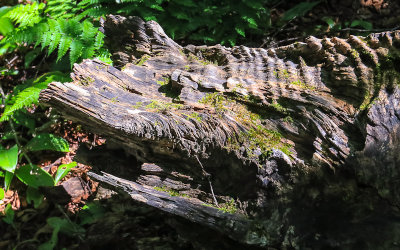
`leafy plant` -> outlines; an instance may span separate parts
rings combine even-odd
[[[339,31],[343,29],[356,28],[362,28],[363,30],[367,32],[372,31],[373,28],[373,24],[367,21],[357,19],[350,22],[348,21],[343,22],[335,21],[330,17],[326,17],[322,18],[322,22],[323,21],[327,24],[328,24],[329,29],[336,31]],[[321,25],[317,25],[316,28],[319,29],[321,28]],[[362,32],[362,30],[359,31]]]
[[[46,48],[49,56],[53,51],[57,50],[57,61],[59,60],[69,52],[69,57],[71,65],[80,60],[86,58],[93,58],[96,54],[102,59],[108,52],[102,48],[104,35],[98,29],[90,20],[84,20],[85,15],[78,15],[82,10],[82,5],[78,5],[77,1],[68,1],[48,0],[47,4],[35,2],[31,4],[22,5],[18,5],[14,7],[9,7],[0,12],[0,18],[4,23],[8,23],[7,28],[1,32],[7,36],[0,42],[3,44],[34,44],[36,46],[40,45],[42,50]],[[9,28],[10,20],[14,24],[15,28]]]
[[[297,17],[299,17],[303,16],[313,8],[321,2],[322,1],[316,1],[312,2],[302,2],[296,5],[287,11],[285,13],[282,18],[283,21],[289,21]]]
[[[47,73],[38,78],[31,83],[27,82],[26,84],[18,85],[15,87],[11,95],[9,95],[5,102],[6,102],[6,106],[4,112],[0,118],[0,122],[9,120],[16,111],[32,105],[38,103],[39,95],[40,91],[46,88],[49,83],[54,81],[58,81],[63,82],[71,80],[66,74],[56,71],[57,72],[53,72]]]
[[[48,242],[46,242],[39,246],[38,250],[49,250],[53,249],[56,245],[58,241],[58,234],[59,232],[72,236],[81,236],[85,233],[85,229],[78,225],[65,218],[53,217],[51,217],[47,219],[47,224],[53,228],[52,236]]]
[[[87,15],[93,17],[98,17],[107,14],[111,14],[134,15],[142,17],[145,21],[154,20],[159,22],[171,37],[178,40],[183,39],[195,40],[207,43],[219,43],[233,46],[240,40],[244,39],[248,36],[259,36],[270,27],[271,23],[269,9],[265,6],[275,4],[277,0],[242,0],[234,1],[224,0],[220,1],[212,0],[203,1],[185,0],[121,0],[117,1],[109,0],[84,0],[78,4],[85,9],[80,16]]]
[[[67,152],[69,151],[69,147],[67,141],[66,141],[62,138],[55,136],[52,134],[43,133],[45,134],[38,134],[27,143],[24,149],[28,151],[29,151],[52,150],[62,152]]]
[[[14,146],[8,149],[1,149],[0,152],[0,167],[4,170],[10,172],[14,172],[17,165],[18,157],[18,147],[19,146],[15,145]]]
[[[15,213],[12,209],[11,204],[7,204],[7,205],[4,211],[4,217],[2,219],[4,222],[15,227],[14,222],[14,217]]]
[[[58,169],[57,170],[54,180],[54,184],[56,184],[69,173],[70,170],[78,164],[76,162],[72,162],[68,164],[64,164],[60,165]]]
[[[0,200],[3,200],[5,196],[5,192],[3,188],[0,188]]]

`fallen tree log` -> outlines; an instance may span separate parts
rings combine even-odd
[[[136,17],[109,16],[103,28],[106,35],[106,42],[113,56],[114,67],[96,60],[86,60],[74,66],[73,83],[52,83],[40,95],[40,100],[54,107],[68,118],[84,125],[91,131],[106,136],[109,148],[121,148],[133,159],[122,168],[127,170],[101,176],[93,172],[92,177],[126,192],[135,200],[212,228],[242,243],[255,246],[281,246],[322,248],[384,245],[391,248],[398,241],[400,188],[398,162],[400,111],[399,67],[400,31],[372,34],[368,37],[332,38],[308,38],[306,42],[267,50],[259,48],[211,46],[180,46],[170,39],[158,24],[152,21],[146,22]],[[383,232],[379,239],[372,234],[378,229]]]

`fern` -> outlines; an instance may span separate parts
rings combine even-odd
[[[63,82],[71,79],[65,75],[59,72],[52,72],[44,75],[40,77],[35,81],[31,84],[19,85],[14,88],[13,95],[9,97],[6,101],[6,106],[4,112],[0,118],[0,122],[6,121],[10,119],[16,111],[37,103],[38,103],[39,94],[41,90],[45,89],[50,82],[59,81]]]
[[[23,5],[19,5],[15,7],[5,15],[5,16],[9,18],[17,24],[18,24],[23,27],[28,26],[32,26],[37,23],[41,21],[41,19],[40,12],[44,10],[45,4],[41,3],[34,2],[31,4]]]
[[[18,28],[9,33],[5,38],[9,42],[13,42],[17,44],[33,44],[47,50],[48,56],[57,50],[57,62],[69,52],[69,56],[71,67],[74,63],[86,58],[93,58],[101,48],[103,44],[102,40],[104,37],[92,23],[90,20],[83,20],[86,15],[85,8],[89,9],[94,6],[80,2],[79,5],[76,0],[60,1],[62,0],[48,0],[46,5],[42,3],[39,4],[35,2],[31,4],[19,5],[13,8],[6,13],[6,17],[11,19]]]
[[[0,119],[0,123],[1,122],[8,120],[16,110],[18,110],[28,106],[34,103],[36,103],[39,97],[40,90],[43,89],[41,86],[36,85],[31,87],[30,87],[20,92],[16,98],[14,104],[10,106],[6,106],[5,110],[3,114]],[[47,85],[43,87],[46,89]]]
[[[74,18],[81,9],[79,5],[78,6],[77,1],[53,0],[48,0],[45,12],[53,18],[66,18],[64,19]]]
[[[235,45],[238,41],[244,41],[251,34],[255,40],[257,35],[261,38],[263,33],[270,28],[270,18],[269,11],[265,6],[269,4],[273,5],[277,1],[273,0],[239,0],[235,1],[221,0],[220,1],[212,0],[197,1],[193,0],[120,0],[83,0],[78,5],[85,9],[80,15],[85,15],[96,18],[103,15],[108,14],[134,15],[142,17],[145,21],[155,20],[161,23],[166,32],[174,39],[188,39],[198,40],[208,43],[218,43]]]
[[[70,47],[70,61],[71,63],[76,62],[81,55],[82,55],[83,47],[83,43],[79,40],[73,40]]]

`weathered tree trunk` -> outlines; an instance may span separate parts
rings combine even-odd
[[[259,48],[211,46],[180,46],[166,36],[161,27],[153,21],[145,22],[135,17],[109,16],[104,26],[108,46],[112,52],[115,67],[95,60],[87,60],[74,66],[73,83],[52,83],[40,95],[41,101],[54,107],[67,117],[84,125],[91,131],[105,136],[112,147],[122,148],[131,158],[130,162],[119,171],[101,176],[93,172],[92,177],[129,193],[133,199],[214,229],[241,243],[258,246],[327,247],[373,247],[377,245],[390,248],[400,239],[399,228],[400,185],[398,128],[400,123],[399,75],[400,71],[400,31],[371,34],[367,38],[352,36],[348,39],[309,37],[306,42],[267,50]],[[376,230],[383,231],[379,238],[373,236]]]

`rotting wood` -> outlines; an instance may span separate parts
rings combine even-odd
[[[191,198],[213,203],[212,188],[219,203],[226,204],[233,197],[240,211],[259,224],[247,227],[245,237],[233,237],[241,242],[261,246],[306,246],[314,241],[324,247],[343,246],[355,246],[358,242],[340,234],[349,230],[360,239],[370,240],[359,228],[371,218],[380,218],[379,210],[399,219],[400,185],[395,181],[400,175],[397,165],[400,161],[393,153],[398,147],[400,116],[399,63],[400,31],[372,34],[368,37],[332,38],[318,39],[310,36],[305,42],[267,50],[239,46],[231,48],[220,46],[181,46],[172,41],[155,21],[146,22],[136,17],[109,16],[104,28],[116,67],[94,60],[87,60],[74,66],[73,83],[52,83],[40,95],[41,101],[55,107],[67,117],[84,125],[91,131],[105,136],[114,146],[122,148],[138,162],[130,167],[138,171],[128,180],[137,183],[139,189],[145,185],[162,187],[188,194]],[[213,219],[212,208],[195,205],[194,212],[199,223],[208,224],[208,219]],[[393,221],[377,225],[390,241],[400,236],[387,228],[399,226]],[[225,215],[217,219],[243,223],[239,217]],[[125,186],[106,177],[92,174],[96,177],[115,186]],[[185,211],[171,209],[167,211],[191,220]],[[329,218],[334,218],[342,230],[330,229]],[[217,225],[218,231],[228,234],[228,227],[223,223]],[[159,199],[159,194],[148,192],[146,200]],[[169,202],[187,200],[167,198]],[[239,229],[231,235],[243,235]],[[205,167],[199,168],[197,159]]]

